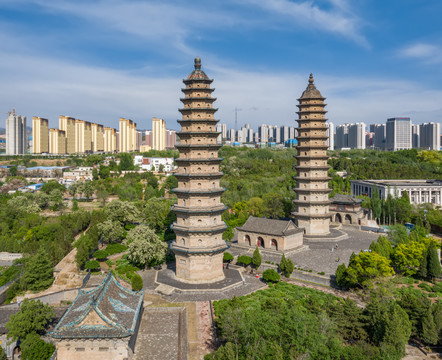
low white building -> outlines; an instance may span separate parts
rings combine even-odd
[[[354,196],[364,195],[369,197],[373,196],[375,185],[378,189],[379,193],[381,199],[386,199],[389,193],[393,196],[401,197],[403,192],[407,190],[411,204],[417,204],[430,203],[436,206],[442,206],[442,180],[412,180],[351,180],[351,194]]]
[[[71,171],[65,171],[63,174],[63,178],[61,182],[62,184],[69,185],[78,181],[90,181],[93,179],[92,172],[93,168],[91,167],[78,167],[78,168],[70,170]]]
[[[134,165],[139,166],[142,170],[151,171],[159,171],[162,164],[163,168],[163,172],[170,172],[178,168],[174,164],[174,159],[172,158],[147,157],[140,156],[134,156]]]

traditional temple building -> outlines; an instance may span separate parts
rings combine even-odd
[[[54,342],[56,347],[56,358],[63,360],[77,360],[81,359],[96,360],[105,360],[109,359],[120,360],[128,360],[132,358],[143,308],[143,301],[144,293],[131,291],[120,284],[110,272],[101,285],[89,291],[81,291],[75,300],[58,323],[53,331],[48,334]]]
[[[297,171],[295,191],[297,195],[295,202],[296,210],[293,214],[296,220],[297,226],[305,229],[305,234],[318,236],[329,234],[330,217],[329,208],[330,203],[328,195],[331,190],[328,186],[329,176],[328,178],[327,151],[327,132],[325,113],[324,106],[325,108],[324,98],[314,84],[313,74],[310,74],[309,83],[306,89],[298,100],[299,102],[298,121],[298,144],[297,148],[298,152],[296,169]]]
[[[223,251],[228,247],[222,237],[222,233],[227,227],[221,219],[221,215],[226,208],[221,202],[220,198],[225,189],[220,186],[220,180],[223,174],[219,169],[219,165],[222,159],[218,157],[218,150],[222,145],[216,142],[219,133],[215,131],[215,126],[218,121],[214,119],[214,113],[218,110],[212,106],[215,99],[211,95],[214,90],[210,86],[213,80],[209,78],[201,69],[201,58],[195,58],[195,70],[183,81],[186,87],[182,90],[185,96],[179,100],[185,105],[180,111],[183,119],[178,121],[181,125],[181,132],[177,133],[180,138],[180,144],[175,147],[181,152],[176,162],[179,167],[175,175],[178,179],[178,187],[173,190],[178,199],[173,208],[178,220],[172,225],[177,240],[170,245],[176,257],[176,277],[183,282],[200,283],[215,282],[224,278],[223,267]]]

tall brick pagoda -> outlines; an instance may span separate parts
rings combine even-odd
[[[175,175],[178,179],[178,187],[173,190],[178,198],[177,203],[172,207],[178,219],[172,226],[176,236],[176,241],[171,244],[171,249],[176,255],[176,278],[184,282],[197,283],[209,283],[224,279],[223,266],[223,251],[228,247],[222,237],[222,233],[227,227],[220,217],[227,207],[221,203],[220,196],[226,190],[220,186],[220,180],[223,174],[219,169],[219,165],[222,159],[218,157],[218,151],[221,145],[217,144],[217,138],[219,134],[215,129],[215,125],[219,121],[214,119],[214,113],[218,110],[212,106],[215,100],[211,95],[214,90],[210,86],[213,80],[209,78],[201,69],[201,59],[197,57],[195,61],[195,69],[184,81],[185,87],[182,91],[185,97],[180,99],[184,107],[178,110],[182,113],[182,119],[177,121],[181,124],[181,132],[179,132],[180,144],[176,146],[179,151],[180,155],[176,162],[179,167]]]
[[[298,144],[297,148],[298,152],[296,169],[297,171],[295,191],[297,195],[295,202],[296,210],[293,214],[296,220],[297,226],[305,229],[305,234],[318,236],[328,234],[330,221],[329,205],[330,203],[328,195],[331,190],[328,186],[329,176],[328,178],[327,151],[327,143],[325,109],[324,98],[314,84],[313,74],[310,74],[309,83],[306,89],[298,100],[299,103],[297,136]]]

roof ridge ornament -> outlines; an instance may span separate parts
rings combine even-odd
[[[196,57],[194,61],[194,64],[195,70],[201,70],[201,59],[200,57]]]

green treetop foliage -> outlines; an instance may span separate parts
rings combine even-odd
[[[134,169],[133,158],[131,154],[127,153],[120,153],[119,156],[120,160],[119,169],[121,171],[129,170],[133,170]]]
[[[106,220],[104,222],[97,224],[98,233],[100,238],[103,242],[108,244],[112,242],[121,242],[125,235],[126,234],[123,227],[119,221]]]
[[[107,219],[115,222],[119,222],[122,225],[137,223],[140,219],[140,213],[138,209],[135,205],[131,203],[126,201],[115,200],[106,205],[104,212]]]
[[[42,333],[50,321],[55,315],[52,307],[44,304],[39,300],[35,301],[35,300],[24,299],[20,307],[20,311],[17,313],[10,316],[9,320],[6,324],[6,328],[8,331],[7,337],[15,341],[20,339],[24,340],[28,334],[35,333]]]
[[[154,266],[164,262],[167,248],[167,243],[163,242],[155,233],[152,229],[145,225],[140,225],[129,231],[123,244],[127,245],[129,250],[128,259],[132,262],[143,267],[150,266]]]
[[[422,322],[422,333],[421,337],[424,342],[431,345],[436,345],[438,342],[439,338],[436,323],[435,323],[433,315],[431,311],[428,311],[425,316]]]
[[[54,280],[53,273],[54,268],[48,255],[42,246],[40,247],[36,255],[34,256],[26,263],[25,270],[21,279],[22,287],[33,291],[40,291],[46,289],[51,286]]]
[[[237,261],[237,263],[242,264],[245,266],[247,266],[251,264],[252,260],[253,259],[249,256],[245,255],[240,255],[242,256],[238,256]]]
[[[407,276],[411,276],[417,273],[422,259],[425,252],[425,245],[418,242],[414,241],[406,244],[403,243],[398,245],[395,249],[393,258],[394,264],[399,271],[403,273]]]
[[[22,351],[21,359],[26,360],[47,360],[51,357],[55,350],[55,346],[51,343],[48,343],[42,340],[39,335],[35,333],[30,333],[32,334],[28,334],[21,344],[20,346]]]
[[[347,269],[346,269],[344,278],[345,283],[352,287],[356,286],[363,287],[369,286],[374,279],[381,277],[387,277],[394,274],[393,268],[390,265],[391,261],[380,255],[375,252],[361,252],[351,260]]]
[[[427,258],[427,276],[432,279],[438,278],[440,276],[441,272],[441,267],[439,259],[437,253],[436,246],[432,243],[431,243],[428,249]]]
[[[232,254],[228,252],[224,252],[223,257],[223,261],[226,262],[231,262],[234,258]]]
[[[152,198],[146,202],[146,204],[143,210],[143,216],[145,220],[147,225],[153,229],[160,230],[164,230],[170,227],[170,225],[176,218],[173,212],[171,212],[171,203],[168,199]]]
[[[135,291],[139,291],[143,289],[143,281],[142,277],[138,274],[134,274],[132,277],[131,282],[132,290]]]
[[[263,279],[267,282],[272,282],[270,283],[278,282],[280,279],[280,275],[273,269],[268,269],[263,272]]]
[[[287,259],[285,269],[285,276],[288,277],[293,273],[294,269],[294,264],[291,259]]]
[[[283,273],[286,271],[287,264],[287,261],[284,253],[283,252],[279,265],[279,270],[282,274]]]
[[[40,191],[42,191],[46,193],[46,194],[50,194],[53,190],[57,189],[61,191],[62,192],[64,192],[66,189],[64,185],[59,184],[57,180],[50,180],[47,182],[42,186]]]
[[[253,254],[252,261],[253,266],[257,269],[258,269],[262,262],[262,258],[259,250],[258,247],[256,247]]]

